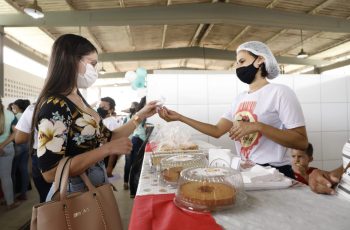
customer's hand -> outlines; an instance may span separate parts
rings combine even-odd
[[[122,138],[115,139],[108,142],[101,147],[107,149],[108,155],[118,155],[127,154],[131,152],[132,148],[132,143],[128,137],[120,137]]]
[[[157,103],[159,101],[152,101],[148,103],[141,109],[141,110],[137,112],[137,114],[140,118],[142,120],[152,116],[156,113]]]
[[[331,172],[324,171],[322,170],[316,169],[312,171],[312,172],[309,176],[309,185],[312,191],[322,194],[335,194],[335,189],[334,191],[333,186],[340,182],[340,176],[335,173]]]
[[[168,122],[173,121],[178,121],[180,119],[181,115],[178,113],[174,111],[170,110],[165,107],[162,107],[162,108],[158,110],[158,115],[163,119]]]

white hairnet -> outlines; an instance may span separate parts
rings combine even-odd
[[[263,43],[258,41],[250,41],[240,45],[237,49],[236,52],[237,53],[242,50],[249,51],[255,55],[264,57],[265,61],[265,66],[268,74],[267,78],[272,79],[278,76],[279,74],[279,67],[277,62],[274,56],[271,51],[266,44]]]

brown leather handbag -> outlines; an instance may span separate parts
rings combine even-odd
[[[108,230],[118,230],[122,229],[122,224],[118,207],[113,192],[113,185],[109,184],[105,184],[98,187],[95,187],[85,173],[80,176],[88,190],[86,191],[67,194],[67,189],[69,170],[71,159],[65,158],[60,161],[56,171],[54,185],[58,191],[51,201],[38,204],[32,208],[31,230]]]

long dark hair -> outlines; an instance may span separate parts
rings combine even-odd
[[[17,99],[13,104],[17,105],[18,107],[21,111],[17,111],[23,113],[30,104],[30,101],[27,99]]]
[[[77,82],[79,63],[83,56],[88,55],[92,53],[97,51],[93,44],[84,37],[72,34],[66,34],[61,36],[55,41],[53,45],[49,64],[48,69],[47,77],[43,88],[37,100],[37,103],[35,107],[34,112],[32,123],[32,138],[33,140],[33,136],[34,130],[37,125],[37,121],[38,111],[44,102],[48,98],[53,95],[62,95],[66,96],[70,94],[77,86]],[[78,90],[78,94],[81,95],[79,92]],[[31,143],[33,143],[32,139]]]
[[[136,108],[136,112],[140,111],[146,104],[146,96],[145,96],[143,97],[142,97]]]

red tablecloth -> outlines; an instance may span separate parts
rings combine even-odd
[[[154,195],[136,196],[129,224],[129,230],[178,230],[176,229],[185,230],[191,230],[195,229],[208,230],[217,230],[222,229],[215,221],[210,213],[198,214],[184,211],[176,207],[173,202],[174,194],[164,194],[160,195]]]

